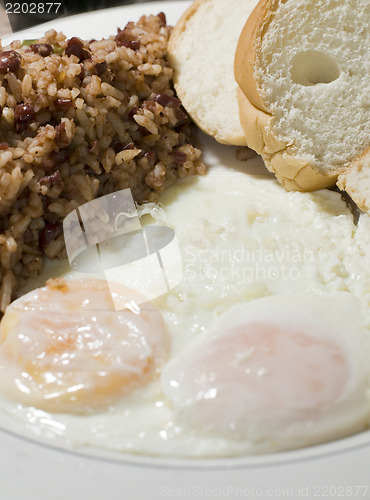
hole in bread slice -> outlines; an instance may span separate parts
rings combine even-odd
[[[319,84],[328,84],[338,79],[340,75],[340,71],[337,62],[329,55],[325,53],[313,50],[308,50],[306,51],[297,53],[292,59],[291,64],[290,74],[293,82],[304,86],[311,86]]]

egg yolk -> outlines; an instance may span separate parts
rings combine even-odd
[[[161,314],[148,303],[136,306],[137,293],[117,286],[115,292],[127,307],[119,312],[114,309],[110,290],[106,282],[98,280],[78,280],[66,282],[63,286],[48,286],[31,292],[10,305],[0,324],[0,391],[9,397],[28,406],[34,406],[45,411],[83,413],[110,405],[139,385],[147,383],[155,374],[157,369],[166,358],[169,348],[169,338]]]
[[[199,427],[244,433],[255,426],[279,426],[305,419],[313,419],[340,398],[350,377],[350,367],[344,348],[331,336],[322,336],[298,327],[292,329],[273,323],[259,321],[235,327],[207,338],[180,356],[165,368],[162,377],[163,392],[173,401],[175,409],[194,425]]]

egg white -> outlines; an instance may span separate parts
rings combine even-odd
[[[215,457],[259,453],[309,445],[362,430],[370,420],[365,400],[366,388],[370,387],[363,358],[370,355],[365,339],[369,334],[370,314],[365,289],[369,280],[369,271],[360,266],[359,261],[365,253],[361,225],[356,228],[351,212],[338,193],[325,190],[314,193],[287,193],[271,177],[232,170],[215,161],[206,176],[183,179],[161,196],[160,207],[148,206],[141,211],[151,213],[152,219],[141,218],[143,223],[167,224],[175,230],[182,256],[184,275],[182,282],[167,294],[152,301],[161,313],[171,336],[171,347],[167,366],[174,366],[179,356],[217,328],[219,321],[234,310],[263,297],[290,296],[303,292],[313,295],[342,292],[351,296],[347,306],[354,309],[348,317],[353,319],[353,341],[346,330],[346,340],[358,367],[358,391],[353,398],[354,415],[360,415],[355,426],[352,417],[345,423],[350,405],[343,413],[343,422],[337,426],[338,432],[329,432],[330,418],[324,421],[316,435],[300,438],[296,431],[284,442],[268,435],[260,435],[257,440],[247,433],[224,433],[216,429],[210,432],[183,417],[163,386],[159,377],[127,394],[118,402],[100,411],[82,415],[46,412],[39,409],[15,404],[5,397],[0,397],[0,425],[40,437],[45,437],[77,450],[85,447],[151,455],[197,457]],[[47,277],[61,275],[67,279],[86,278],[85,274],[72,271],[66,262],[49,263],[39,281],[30,284],[30,288],[43,285]]]

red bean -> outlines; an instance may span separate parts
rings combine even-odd
[[[163,26],[166,26],[167,20],[166,22],[166,17],[164,13],[165,12],[160,12],[157,16],[160,20],[160,21]]]
[[[140,125],[138,127],[138,131],[140,132],[142,137],[145,137],[151,134],[151,132],[146,128]]]
[[[144,157],[147,159],[149,167],[152,168],[154,167],[158,159],[158,156],[155,150],[150,150],[144,154]]]
[[[133,119],[133,116],[138,113],[139,107],[136,105],[135,104],[131,110],[130,110],[128,114],[129,118]]]
[[[134,142],[130,142],[125,145],[125,146],[115,138],[112,142],[111,144],[111,148],[116,152],[114,153],[118,153],[124,150],[135,149],[136,146],[135,146]]]
[[[39,53],[42,57],[46,57],[50,55],[53,51],[53,49],[51,45],[50,44],[42,43],[40,44],[32,44],[30,45],[30,49],[35,53]]]
[[[89,59],[91,56],[90,52],[84,49],[84,47],[83,43],[81,39],[77,37],[73,37],[67,41],[67,46],[65,50],[65,54],[68,56],[74,55],[78,58],[80,62],[84,61],[85,59]]]
[[[64,111],[68,110],[69,108],[73,106],[73,102],[71,99],[65,98],[59,98],[54,101],[54,103],[55,107],[60,109]]]
[[[181,151],[173,151],[172,150],[171,155],[176,163],[182,165],[187,161],[187,154]]]
[[[21,132],[27,128],[29,124],[33,121],[35,117],[33,105],[31,104],[24,103],[17,105],[14,111],[14,121],[15,127],[17,132]]]
[[[45,251],[46,247],[48,246],[50,242],[56,239],[63,234],[63,228],[61,224],[57,223],[47,223],[40,233],[39,238],[39,246],[42,251]]]
[[[119,46],[124,46],[131,49],[135,51],[139,50],[140,46],[140,41],[136,40],[119,40],[118,43]]]
[[[158,103],[164,107],[173,107],[171,108],[179,107],[181,106],[181,102],[178,98],[170,96],[166,94],[160,93],[162,94],[158,94],[154,97],[154,101]]]
[[[110,146],[114,151],[116,154],[122,151],[124,148],[123,144],[116,138],[114,138]]]
[[[103,62],[97,63],[95,65],[95,70],[98,76],[102,75],[108,68],[108,63],[105,61],[101,61]]]
[[[13,50],[9,50],[11,51],[3,51],[0,55],[0,73],[2,73],[13,72],[20,68],[21,62],[21,57],[19,53]]]
[[[39,181],[39,182],[41,185],[45,185],[49,187],[56,184],[61,183],[62,179],[61,180],[61,175],[59,170],[56,170],[55,172],[49,175],[42,177]]]
[[[177,120],[176,124],[176,128],[177,127],[186,123],[189,121],[189,117],[188,116],[183,110],[181,107],[175,109],[175,115]]]
[[[85,72],[86,74],[84,66],[81,62],[80,67],[81,67],[81,71],[79,75],[78,76],[81,82],[83,81],[85,77]]]
[[[64,149],[68,147],[70,143],[70,140],[67,135],[66,130],[66,126],[65,122],[61,122],[56,128],[55,126],[56,134],[56,142],[58,146],[62,149]]]
[[[118,33],[116,36],[116,42],[118,46],[124,46],[131,49],[137,51],[140,47],[140,41],[135,39],[131,33],[131,30],[129,29],[130,23],[128,23],[128,24],[124,30],[122,30],[118,29]]]

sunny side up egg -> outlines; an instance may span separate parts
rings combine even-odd
[[[205,178],[190,178],[179,182],[162,196],[162,207],[144,206],[140,213],[150,213],[160,226],[165,222],[175,230],[182,257],[184,278],[176,288],[149,303],[138,306],[128,289],[117,291],[130,306],[122,311],[113,311],[107,287],[102,281],[66,269],[63,273],[67,285],[42,287],[20,298],[10,306],[0,326],[0,425],[22,434],[53,439],[60,445],[70,448],[184,457],[216,457],[260,453],[290,449],[335,439],[365,429],[370,420],[369,397],[370,315],[360,283],[368,278],[366,271],[356,272],[356,264],[364,250],[351,213],[338,193],[324,191],[316,193],[287,193],[271,178],[254,176],[219,167],[211,169]],[[48,271],[55,276],[60,265]]]
[[[177,418],[193,429],[198,429],[212,437],[227,436],[248,443],[249,451],[272,451],[309,445],[365,429],[370,413],[368,358],[370,353],[370,336],[362,315],[360,302],[346,292],[333,292],[326,294],[298,294],[267,297],[233,307],[219,319],[213,331],[206,333],[184,352],[167,364],[162,374],[162,389],[173,403]]]
[[[154,307],[140,309],[138,295],[122,287],[116,287],[115,296],[122,304],[122,311],[116,311],[107,281],[91,280],[51,280],[47,286],[28,293],[10,305],[0,325],[0,392],[25,405],[53,412],[87,413],[95,408],[106,408],[135,387],[144,384],[153,377],[167,355],[169,347],[169,336],[161,315]]]

